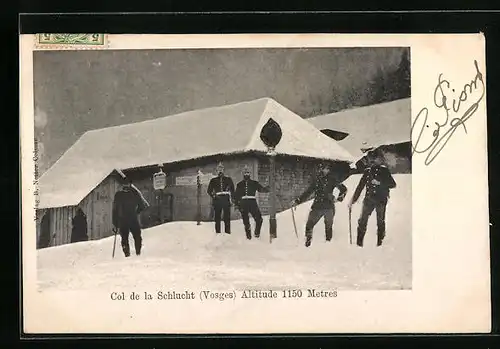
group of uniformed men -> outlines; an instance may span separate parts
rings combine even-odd
[[[243,180],[236,184],[236,190],[234,184],[231,178],[224,175],[224,166],[220,162],[217,168],[217,177],[211,179],[208,186],[207,193],[212,197],[214,209],[215,229],[216,233],[221,233],[221,211],[223,214],[224,226],[226,235],[231,233],[230,224],[230,208],[232,203],[240,210],[247,239],[252,238],[249,216],[250,214],[255,221],[254,237],[259,238],[263,220],[256,198],[256,192],[269,192],[269,188],[262,186],[259,182],[252,179],[248,166],[245,166],[243,173]]]
[[[221,233],[221,220],[224,220],[224,230],[226,234],[231,234],[230,219],[230,210],[232,203],[241,213],[247,239],[252,238],[249,214],[255,219],[254,237],[259,238],[262,224],[262,216],[257,203],[256,192],[269,192],[269,188],[262,185],[257,181],[251,179],[249,167],[245,166],[243,173],[243,179],[235,187],[232,179],[224,174],[224,166],[220,162],[217,168],[217,176],[211,180],[208,186],[207,193],[212,197],[214,209],[215,230],[217,234]],[[347,193],[347,189],[343,182],[355,171],[349,167],[324,162],[319,165],[317,173],[309,186],[299,197],[292,201],[292,207],[304,202],[314,193],[314,198],[305,227],[306,247],[311,245],[313,229],[320,219],[324,218],[326,240],[331,241],[333,234],[333,224],[335,213],[335,203],[343,201]],[[377,220],[377,246],[381,246],[386,233],[385,216],[390,189],[395,188],[396,184],[392,175],[380,156],[369,155],[366,159],[368,163],[349,203],[349,209],[358,200],[362,191],[367,188],[357,229],[357,245],[362,247],[369,217],[375,209]],[[336,188],[340,192],[336,198],[333,193]]]
[[[221,234],[221,221],[224,221],[224,230],[225,234],[231,234],[230,210],[232,203],[241,213],[247,239],[252,239],[251,226],[249,216],[251,215],[255,222],[254,237],[259,238],[263,220],[256,198],[257,192],[265,193],[269,192],[269,188],[252,179],[249,168],[245,166],[243,173],[243,180],[237,183],[236,189],[232,179],[224,174],[224,166],[220,162],[217,167],[217,176],[211,179],[208,186],[207,193],[211,196],[214,210],[215,230],[217,234]],[[333,224],[335,213],[335,203],[343,201],[347,193],[347,189],[343,182],[353,173],[353,169],[323,161],[319,166],[318,170],[310,185],[299,197],[292,201],[292,207],[304,202],[314,193],[314,198],[305,227],[306,247],[311,245],[313,229],[320,219],[324,218],[326,240],[331,241],[333,234]],[[380,156],[368,156],[368,163],[349,203],[349,209],[358,200],[362,191],[367,188],[357,229],[357,245],[362,247],[369,217],[375,209],[377,220],[377,246],[381,246],[386,233],[385,216],[390,190],[397,185],[389,170],[383,163]],[[116,193],[113,205],[113,225],[120,231],[122,248],[126,257],[130,256],[130,249],[128,239],[130,232],[134,239],[135,250],[137,255],[141,254],[142,241],[140,225],[138,221],[138,214],[148,206],[147,202],[139,191],[127,178],[123,178],[125,184],[120,191]],[[339,192],[337,198],[333,193],[336,187]]]

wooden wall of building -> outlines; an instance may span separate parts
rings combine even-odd
[[[294,157],[280,157],[276,157],[276,184],[277,198],[276,202],[277,212],[283,211],[291,207],[291,202],[304,192],[311,182],[319,163],[318,160]],[[269,159],[262,156],[259,160],[259,167],[258,178],[262,185],[269,185],[270,166]],[[259,194],[259,203],[262,214],[269,214],[269,194]]]
[[[110,236],[112,235],[112,205],[114,196],[120,186],[114,176],[109,176],[93,190],[76,206],[69,206],[39,210],[39,216],[37,220],[37,241],[40,241],[41,222],[45,214],[49,214],[50,224],[50,233],[51,237],[50,246],[55,246],[70,243],[72,230],[72,220],[76,213],[78,207],[82,209],[87,218],[87,233],[90,241]]]
[[[131,170],[126,172],[133,182],[141,191],[151,206],[140,215],[141,226],[145,228],[171,221],[197,221],[197,187],[195,183],[188,185],[177,185],[177,178],[196,175],[199,169],[206,174],[212,173],[215,177],[216,167],[221,158],[193,161],[165,166],[163,170],[167,175],[167,186],[163,191],[162,196],[165,200],[170,195],[172,199],[171,216],[166,211],[170,210],[167,204],[159,199],[158,192],[154,190],[152,179],[154,173],[158,171],[158,167],[154,167]],[[71,242],[72,220],[79,206],[87,217],[88,235],[90,240],[94,240],[107,237],[112,235],[112,206],[115,193],[119,190],[120,185],[114,175],[110,175],[81,201],[78,206],[71,206],[47,209],[43,212],[50,215],[50,229],[53,236],[51,246],[66,244]],[[288,209],[292,200],[298,197],[307,187],[311,181],[319,161],[305,158],[278,156],[276,160],[276,186],[278,195],[277,208],[278,212]],[[266,186],[269,185],[269,157],[247,154],[245,155],[222,158],[225,168],[225,174],[231,177],[235,185],[242,180],[242,172],[245,165],[249,167],[253,173],[253,177]],[[213,215],[211,199],[207,193],[208,182],[201,185],[201,221],[213,221]],[[258,193],[258,202],[263,214],[268,214],[269,208],[269,194]],[[232,207],[231,212],[231,219],[241,219],[240,213]],[[39,231],[39,222],[37,226]]]
[[[167,175],[167,186],[163,191],[163,197],[173,195],[172,221],[197,221],[197,185],[176,185],[176,179],[180,177],[195,176],[200,169],[204,174],[211,173],[215,176],[216,167],[221,158],[213,160],[198,160],[183,164],[165,165],[163,170]],[[288,209],[292,200],[302,193],[308,186],[320,160],[316,160],[296,157],[278,156],[276,168],[277,172],[276,185],[278,194],[277,207],[278,212]],[[269,158],[265,156],[259,156],[251,154],[227,157],[223,161],[225,168],[225,174],[231,177],[235,185],[242,180],[242,170],[246,164],[253,172],[253,178],[265,185],[269,185]],[[158,171],[158,167],[128,171],[127,175],[133,179],[134,184],[138,187],[149,202],[151,206],[141,214],[141,221],[143,228],[154,226],[167,222],[158,220],[158,208],[161,203],[158,199],[158,192],[154,192],[152,180],[153,174]],[[213,216],[211,200],[207,193],[208,183],[203,183],[201,189],[201,207],[202,221],[213,221]],[[259,205],[263,214],[268,214],[269,208],[269,194],[259,193],[257,196]],[[231,212],[231,219],[241,219],[241,214],[232,207]],[[166,205],[161,209],[166,209]]]
[[[205,174],[213,174],[215,177],[216,167],[221,158],[216,159],[193,161],[193,162],[169,165],[164,167],[163,170],[167,175],[167,186],[163,191],[162,197],[166,200],[170,194],[172,198],[172,217],[168,220],[181,221],[196,221],[197,217],[197,187],[195,183],[191,185],[176,185],[178,178],[196,176],[199,170]],[[148,227],[163,223],[167,220],[164,219],[158,220],[159,215],[165,217],[170,215],[164,210],[169,210],[168,204],[160,202],[158,192],[153,189],[152,175],[160,169],[158,168],[152,168],[148,170],[137,170],[131,177],[134,183],[141,191],[149,202],[151,206],[141,214],[141,222],[143,227]],[[254,174],[254,178],[257,178],[258,171],[256,158],[248,156],[235,156],[222,159],[225,169],[225,174],[231,177],[235,185],[242,180],[242,172],[245,165],[249,166]],[[201,188],[201,221],[208,221],[212,220],[212,206],[211,199],[207,193],[208,183],[202,183]],[[239,211],[231,209],[231,219],[239,219],[240,215]],[[159,211],[159,205],[162,206]]]
[[[55,245],[54,224],[52,223],[53,209],[38,209],[37,212],[36,228],[37,240],[37,248],[45,248]]]
[[[40,217],[37,221],[37,248],[42,248],[60,245],[69,243],[71,239],[72,223],[72,219],[76,212],[76,206],[64,206],[66,207],[51,208],[40,210]],[[50,220],[48,233],[42,226],[42,220],[46,219]]]
[[[175,220],[192,221],[196,220],[197,214],[197,203],[196,199],[197,193],[197,186],[182,186],[174,185],[168,189],[174,195],[174,214]],[[224,160],[225,175],[231,177],[234,183],[235,187],[238,182],[242,180],[242,172],[245,165],[249,167],[254,172],[257,164],[254,158],[248,157],[238,157]],[[204,173],[212,173],[215,177],[217,162],[200,164],[200,166],[185,168],[173,173],[173,183],[177,177],[196,175],[198,168]],[[203,221],[208,221],[212,220],[211,212],[212,208],[211,198],[207,193],[208,183],[203,183],[201,187],[201,212]],[[239,210],[231,209],[231,219],[239,219],[240,215]]]
[[[110,236],[112,235],[112,206],[115,193],[119,190],[120,186],[115,176],[109,176],[85,197],[78,206],[83,210],[87,217],[88,235],[90,240],[94,240]]]

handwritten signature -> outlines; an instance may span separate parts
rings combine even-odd
[[[425,161],[425,165],[429,166],[441,152],[455,132],[461,126],[467,134],[467,129],[465,123],[478,109],[480,101],[484,98],[485,92],[485,85],[483,80],[483,76],[479,69],[477,61],[475,60],[476,75],[470,83],[464,85],[463,89],[456,94],[449,81],[443,78],[443,74],[439,74],[438,83],[434,91],[434,105],[440,109],[444,109],[446,115],[442,115],[443,122],[429,122],[429,110],[426,106],[418,113],[411,127],[411,138],[413,141],[412,149],[413,148],[412,154],[418,153],[422,154],[427,153]],[[468,109],[460,116],[463,105],[472,99],[474,100]],[[432,130],[432,134],[428,133]]]

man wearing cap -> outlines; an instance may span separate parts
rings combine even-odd
[[[350,207],[357,201],[363,189],[366,187],[366,193],[363,203],[361,215],[358,221],[357,238],[357,245],[362,247],[364,238],[366,232],[368,220],[373,211],[376,210],[377,222],[377,246],[381,246],[386,233],[385,218],[390,189],[396,188],[396,183],[388,168],[383,163],[381,154],[369,153],[367,157],[368,164],[348,206]]]
[[[234,184],[231,178],[224,175],[224,167],[222,163],[219,163],[217,167],[217,177],[211,179],[208,186],[207,192],[212,198],[214,210],[215,230],[218,235],[221,231],[221,219],[225,220],[224,221],[225,234],[231,234],[230,223],[230,211],[231,203],[235,195]]]
[[[251,228],[249,217],[250,213],[255,221],[254,237],[259,238],[262,224],[263,221],[261,213],[256,200],[256,193],[261,192],[265,193],[269,192],[269,188],[263,186],[257,181],[251,179],[250,170],[246,165],[243,171],[243,180],[237,183],[235,194],[235,204],[239,209],[241,213],[247,239],[252,239]]]
[[[121,238],[121,244],[125,257],[130,257],[129,237],[129,233],[132,233],[134,241],[136,255],[140,255],[142,246],[141,228],[139,223],[138,216],[141,212],[149,206],[149,204],[145,199],[140,192],[132,183],[130,179],[122,175],[122,188],[115,194],[113,203],[112,218],[112,222],[115,228],[119,230]]]
[[[347,192],[347,187],[341,183],[349,176],[349,171],[340,171],[336,174],[331,170],[331,166],[327,163],[321,163],[317,174],[310,185],[301,196],[292,202],[292,206],[299,204],[308,199],[310,195],[314,193],[315,197],[309,214],[305,229],[306,241],[304,246],[309,247],[311,243],[313,228],[322,217],[324,217],[326,241],[331,241],[333,233],[333,223],[335,212],[335,201],[343,201]],[[339,191],[339,197],[335,199],[333,192],[336,187]]]

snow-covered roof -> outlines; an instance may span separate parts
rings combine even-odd
[[[61,157],[39,180],[39,208],[59,207],[76,205],[92,190],[115,169],[137,168],[160,163],[170,163],[218,155],[243,153],[252,151],[267,152],[266,146],[260,140],[260,129],[271,117],[280,124],[284,135],[275,150],[279,154],[350,162],[354,161],[353,156],[336,142],[323,134],[310,123],[270,98],[262,98],[235,104],[192,111],[141,122],[88,131],[70,148]]]
[[[319,129],[330,129],[348,133],[349,135],[339,143],[353,155],[358,156],[362,154],[362,148],[371,148],[386,144],[391,144],[411,141],[411,98],[406,98],[364,107],[353,108],[330,114],[321,115],[307,120]]]

